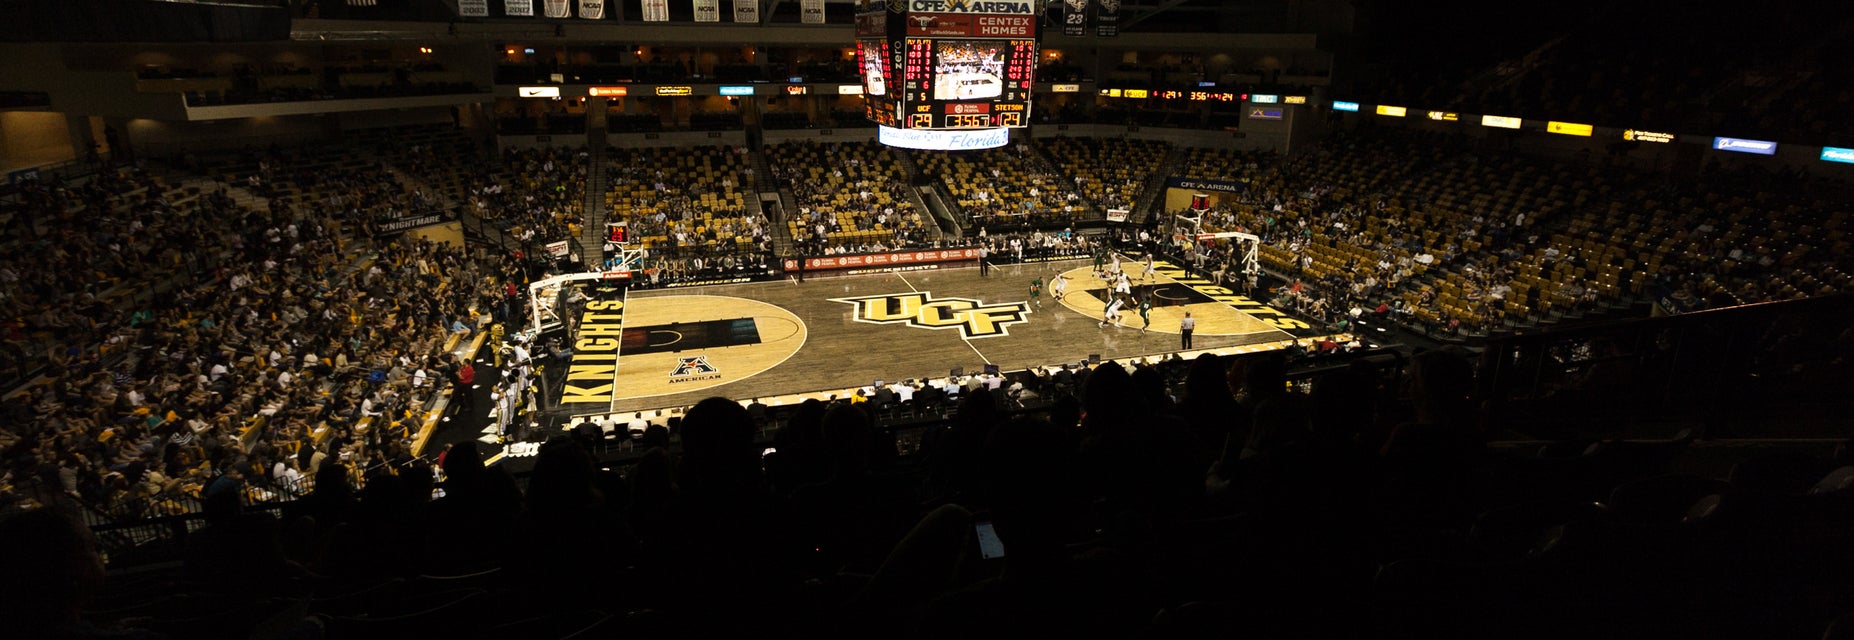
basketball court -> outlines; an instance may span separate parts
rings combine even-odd
[[[862,387],[877,381],[942,378],[955,368],[975,373],[992,364],[1006,371],[1087,360],[1093,354],[1109,361],[1168,354],[1180,350],[1179,322],[1188,310],[1197,321],[1192,353],[1252,345],[1260,349],[1279,348],[1293,338],[1317,335],[1302,322],[1161,262],[1150,279],[1134,282],[1136,294],[1154,299],[1151,328],[1142,334],[1137,309],[1127,308],[1121,327],[1099,327],[1108,282],[1093,275],[1089,259],[995,267],[983,278],[976,267],[911,272],[706,287],[699,291],[657,290],[632,292],[624,301],[622,327],[615,368],[603,382],[612,382],[610,404],[576,403],[569,408],[576,414],[641,411],[686,406],[715,395],[741,400]],[[1056,277],[1067,277],[1067,296],[1059,303],[1052,297]],[[1030,296],[1030,282],[1040,277],[1046,285],[1040,299]],[[1144,268],[1128,262],[1129,276],[1139,276]]]

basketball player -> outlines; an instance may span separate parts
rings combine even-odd
[[[1138,312],[1143,322],[1141,333],[1146,333],[1151,323],[1150,314],[1153,307],[1150,294],[1140,299]]]
[[[1103,320],[1099,326],[1106,327],[1110,322],[1117,327],[1120,326],[1120,309],[1123,304],[1123,300],[1117,296],[1113,296],[1110,303],[1105,307]]]
[[[1032,280],[1029,289],[1029,294],[1035,306],[1040,309],[1040,298],[1044,284],[1040,276]]]
[[[1064,275],[1059,274],[1054,277],[1053,286],[1053,297],[1057,302],[1062,300],[1066,292],[1068,278]]]
[[[1145,254],[1143,262],[1144,272],[1140,279],[1143,282],[1154,276],[1155,269],[1154,264],[1153,252],[1149,251]]]
[[[1113,292],[1118,295],[1131,296],[1131,287],[1129,279],[1125,273],[1119,273],[1114,282],[1113,287]]]

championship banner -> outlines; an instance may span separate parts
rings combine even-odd
[[[543,0],[543,9],[545,17],[550,18],[567,18],[571,17],[571,0]]]
[[[693,0],[693,6],[694,22],[703,23],[719,22],[719,0]]]
[[[377,6],[377,0],[347,0],[347,6]]]
[[[457,4],[460,17],[488,17],[488,0],[458,0]]]
[[[533,0],[505,0],[505,15],[513,17],[532,17],[534,13]]]
[[[647,22],[667,22],[669,18],[668,0],[643,0],[642,5],[643,20]]]
[[[1075,37],[1085,36],[1088,24],[1087,6],[1089,0],[1065,0],[1064,20],[1063,25],[1063,35]]]
[[[734,0],[733,4],[734,12],[734,21],[738,23],[758,23],[760,19],[758,0]]]
[[[825,4],[824,0],[801,0],[800,4],[801,8],[802,24],[825,24]]]
[[[606,0],[579,0],[578,5],[579,5],[578,14],[581,19],[599,20],[604,18]]]
[[[1121,0],[1098,0],[1099,4],[1095,18],[1096,26],[1096,36],[1101,37],[1117,37],[1120,14]]]

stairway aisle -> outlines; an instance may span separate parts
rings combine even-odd
[[[605,257],[603,251],[605,227],[609,214],[605,205],[605,194],[608,188],[606,176],[607,141],[605,128],[588,129],[587,140],[589,151],[586,187],[583,204],[584,226],[578,240],[580,253],[584,265],[590,270],[602,270]]]
[[[1149,174],[1143,186],[1139,200],[1133,209],[1129,222],[1136,224],[1145,224],[1157,213],[1162,214],[1165,185],[1168,177],[1179,175],[1188,154],[1184,148],[1174,145],[1155,170]]]
[[[788,226],[788,220],[797,215],[796,195],[773,175],[770,169],[770,161],[763,144],[749,147],[750,166],[753,172],[753,184],[742,186],[753,191],[753,200],[759,211],[766,218],[773,241],[774,255],[782,257],[793,255],[795,242]],[[768,201],[777,202],[777,207],[765,206]]]
[[[1022,145],[1028,149],[1030,154],[1044,162],[1052,174],[1056,175],[1063,184],[1064,188],[1079,193],[1075,180],[1076,176],[1067,173],[1064,169],[1064,165],[1058,162],[1042,145],[1037,143],[1033,139],[1025,141]],[[1100,220],[1105,219],[1105,211],[1089,198],[1083,197],[1077,201],[1085,211],[1084,219]]]

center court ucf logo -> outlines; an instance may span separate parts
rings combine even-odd
[[[961,298],[935,298],[929,291],[831,299],[853,305],[856,321],[873,324],[902,324],[925,329],[959,329],[965,339],[1008,336],[1008,326],[1027,322],[1028,303],[1020,302],[986,305],[976,300]]]

